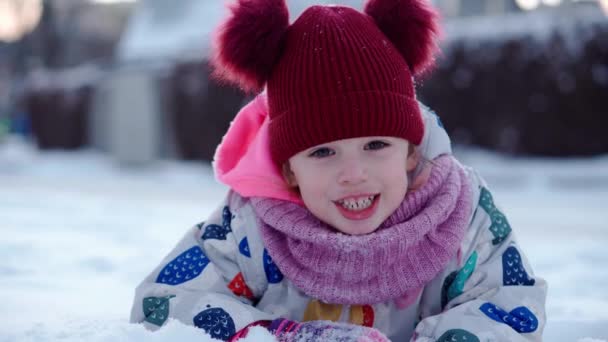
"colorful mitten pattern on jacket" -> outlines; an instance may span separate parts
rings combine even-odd
[[[235,334],[230,340],[230,342],[238,341],[240,339],[246,337],[250,328],[256,326],[261,326],[265,327],[276,337],[279,342],[310,342],[331,341],[354,342],[391,342],[388,338],[376,329],[347,323],[339,323],[328,321],[312,321],[300,323],[286,319],[280,318],[272,321],[264,320],[253,322]]]
[[[379,331],[373,328],[352,324],[327,321],[312,321],[300,323],[284,319],[277,319],[271,322],[268,328],[277,338],[279,342],[322,341],[367,342],[389,342],[390,340],[383,334]]]

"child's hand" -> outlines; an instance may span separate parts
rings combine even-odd
[[[246,336],[246,329],[254,325],[261,325],[267,327],[268,330],[276,336],[278,341],[283,342],[316,341],[335,341],[372,342],[390,342],[389,339],[376,329],[347,323],[340,323],[329,321],[312,321],[300,323],[281,318],[271,321],[256,322],[237,333],[231,341],[235,341],[242,337]]]

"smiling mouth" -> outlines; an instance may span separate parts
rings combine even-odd
[[[350,198],[334,201],[343,208],[347,210],[356,212],[364,210],[368,208],[372,205],[374,201],[379,195],[377,193],[376,195],[364,196],[354,198]]]

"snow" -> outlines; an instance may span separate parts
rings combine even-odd
[[[225,17],[226,11],[223,1],[180,0],[179,5],[173,2],[154,0],[156,1],[144,1],[139,3],[118,46],[117,57],[120,61],[135,61],[143,59],[172,58],[177,58],[185,54],[193,56],[202,56],[208,53],[211,32],[219,22],[221,18]]]
[[[522,13],[508,13],[504,15],[468,17],[459,17],[444,21],[442,47],[440,68],[449,68],[451,63],[464,57],[466,64],[495,67],[498,59],[508,50],[513,54],[510,67],[520,70],[532,60],[537,60],[543,56],[557,65],[566,65],[573,60],[579,60],[584,54],[589,45],[596,46],[604,51],[608,49],[607,43],[598,38],[605,29],[607,16],[600,9],[597,3],[578,3]],[[574,90],[576,86],[574,76],[562,73],[557,75],[558,85],[561,91],[566,94]],[[605,64],[596,64],[593,69],[594,81],[599,85],[605,84],[608,78]],[[457,87],[463,82],[455,81]],[[557,48],[560,53],[554,53]]]
[[[173,321],[155,333],[148,332],[139,325],[127,323],[135,286],[173,246],[188,227],[203,220],[216,206],[227,189],[214,180],[210,166],[203,163],[160,161],[146,167],[128,167],[120,165],[102,153],[89,150],[74,152],[40,152],[11,136],[0,148],[0,244],[0,341],[159,341],[190,340],[205,341],[202,331]],[[502,205],[537,275],[543,276],[550,283],[547,307],[549,319],[544,340],[591,342],[608,340],[608,267],[608,205],[608,156],[580,159],[511,158],[473,149],[458,149],[457,154],[463,162],[479,169],[493,189],[497,202]],[[249,341],[268,341],[270,337],[261,328],[249,337]]]
[[[143,60],[174,59],[205,59],[209,54],[213,32],[228,13],[226,5],[231,1],[214,1],[180,0],[179,4],[160,0],[149,0],[139,2],[118,45],[116,56],[119,62],[137,62]],[[455,18],[445,19],[443,32],[447,43],[457,40],[469,45],[477,45],[487,41],[492,42],[497,41],[497,37],[510,38],[530,37],[537,42],[533,47],[545,45],[556,32],[566,41],[570,54],[578,54],[584,44],[591,36],[594,24],[602,25],[605,21],[606,17],[596,2],[581,4],[572,4],[523,13],[515,12],[500,16],[487,16]],[[313,5],[322,4],[336,4],[350,6],[359,10],[363,10],[364,0],[300,0],[287,2],[290,14],[290,22],[295,21],[305,9]],[[481,59],[486,58],[491,59],[494,52],[490,49],[476,58]],[[542,49],[528,49],[527,53],[532,54],[543,53]],[[447,56],[452,52],[446,43],[444,52]]]
[[[220,22],[227,14],[226,1],[179,0],[179,4],[162,0],[140,2],[130,20],[127,28],[118,46],[117,58],[121,61],[132,61],[163,58],[175,59],[190,58],[196,59],[203,58],[209,54],[210,43],[212,34]],[[303,10],[312,5],[336,3],[336,1],[326,0],[300,0],[288,2],[291,21],[295,20]],[[338,3],[360,9],[363,5],[363,0],[340,0]]]
[[[42,323],[33,324],[32,328],[18,336],[7,336],[8,341],[13,340],[23,342],[54,341],[71,342],[122,342],[137,341],[160,342],[189,341],[206,342],[219,341],[201,334],[201,329],[185,325],[175,320],[169,320],[160,330],[153,332],[147,330],[141,325],[129,324],[123,320],[118,321],[68,321],[59,326],[52,326]],[[246,338],[241,340],[250,342],[275,341],[274,337],[263,327],[253,327]]]
[[[511,38],[531,36],[540,41],[548,40],[556,32],[566,35],[573,35],[574,39],[564,39],[575,47],[587,39],[589,34],[588,30],[594,24],[601,25],[605,23],[606,16],[599,8],[599,4],[591,3],[588,4],[569,4],[559,7],[526,12],[513,12],[498,16],[457,17],[444,21],[444,35],[447,40],[468,39],[473,43],[478,43],[484,41],[494,41],[498,37]]]

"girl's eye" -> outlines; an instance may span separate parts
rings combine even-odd
[[[313,152],[308,155],[311,157],[318,158],[322,158],[330,156],[334,154],[334,153],[331,149],[327,148],[320,148],[313,151]]]
[[[375,140],[368,143],[365,147],[366,150],[379,150],[389,146],[389,144],[382,141]]]

